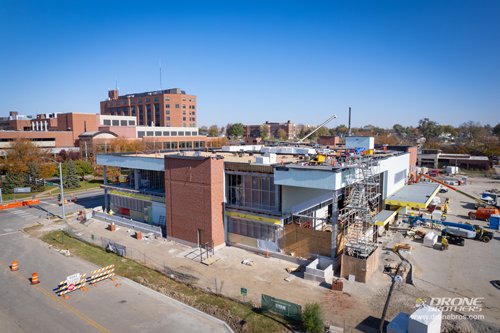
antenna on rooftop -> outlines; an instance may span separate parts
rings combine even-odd
[[[347,136],[351,136],[351,107],[349,107],[349,114],[348,125],[348,129]]]
[[[161,60],[159,60],[159,72],[160,78],[159,76],[160,82],[160,90],[162,90],[162,67]]]

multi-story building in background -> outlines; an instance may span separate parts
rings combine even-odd
[[[112,90],[108,92],[109,99],[100,103],[101,114],[77,113],[57,113],[39,114],[35,116],[26,116],[20,115],[16,112],[11,112],[9,117],[0,118],[0,149],[8,149],[12,141],[22,138],[30,140],[40,147],[50,148],[54,154],[63,149],[80,150],[83,157],[92,158],[97,152],[107,152],[110,145],[114,139],[119,138],[141,142],[144,150],[156,150],[171,149],[176,150],[220,147],[224,140],[220,138],[210,138],[200,134],[196,126],[197,120],[196,95],[187,95],[182,89],[175,88],[164,90],[119,96],[118,90]]]
[[[164,90],[130,94],[120,96],[118,90],[109,90],[107,101],[100,101],[101,115],[131,116],[136,117],[137,124],[140,126],[177,127],[196,127],[197,117],[196,96],[186,94],[186,92],[178,88],[174,88]]]
[[[296,128],[295,124],[289,120],[285,123],[271,122],[267,121],[263,124],[257,125],[245,125],[245,142],[248,144],[258,144],[262,138],[262,132],[263,127],[267,127],[268,138],[274,138],[279,139],[283,135],[285,140],[290,140],[296,137]]]

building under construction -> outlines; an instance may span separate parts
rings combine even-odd
[[[351,274],[359,265],[376,266],[373,260],[377,237],[397,214],[397,209],[386,209],[385,200],[405,186],[412,169],[410,153],[401,151],[374,150],[372,137],[347,137],[345,149],[335,151],[298,147],[229,146],[214,152],[191,151],[158,153],[150,155],[98,155],[97,162],[104,166],[118,166],[130,174],[129,184],[106,184],[106,210],[112,210],[117,215],[132,217],[142,223],[161,225],[165,237],[184,241],[199,246],[208,242],[216,247],[226,244],[288,257],[314,258],[327,256],[335,269],[342,265],[341,275]],[[164,179],[164,185],[155,187],[152,210],[135,212],[134,207],[149,207],[147,201],[152,192],[149,186],[159,182],[148,178]],[[363,267],[356,277],[361,281],[368,279],[370,269]]]

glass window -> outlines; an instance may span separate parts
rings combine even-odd
[[[241,175],[227,174],[227,181],[228,187],[227,191],[228,203],[231,205],[242,207],[252,208],[264,211],[275,211],[279,210],[278,204],[275,202],[276,188],[273,182],[273,175],[268,175],[264,176],[260,175]]]
[[[133,106],[131,108],[131,114],[132,116],[136,116],[136,108],[137,107]]]
[[[112,125],[115,126],[119,126],[119,120],[112,120]]]
[[[138,137],[141,138],[145,136],[145,132],[143,131],[138,131]]]
[[[159,102],[159,98],[157,97],[155,97],[154,100],[154,102]]]
[[[129,126],[135,126],[136,125],[136,121],[134,120],[130,120],[129,122]]]
[[[184,103],[182,106],[183,109],[186,109],[186,105]]]
[[[187,123],[183,123],[182,127],[187,127],[186,124]]]
[[[152,108],[151,104],[147,104],[146,107],[147,112],[146,110],[147,116],[146,114],[147,124],[145,125],[149,125],[151,123],[152,119]]]
[[[166,114],[170,114],[170,111],[168,110],[167,109]]]
[[[170,123],[168,123],[167,122],[166,127],[170,127]]]
[[[178,134],[180,136],[184,136],[185,134],[185,132],[181,131],[179,131]]]
[[[180,104],[175,104],[175,108],[180,108]]]
[[[170,132],[166,131],[163,131],[163,136],[170,136]]]
[[[170,116],[167,116],[166,119],[168,121],[170,121]]]
[[[190,125],[191,127],[195,127],[195,123],[191,123]]]
[[[160,131],[155,131],[155,136],[162,136],[162,132]]]
[[[160,106],[157,102],[155,105],[154,103],[155,115],[155,126],[161,126],[160,121],[161,116],[160,115]]]
[[[138,106],[139,118],[139,125],[145,125],[145,121],[144,117],[143,106],[141,105]]]
[[[186,117],[182,117],[184,118],[181,120],[186,121]]]
[[[173,136],[177,136],[177,132],[176,131],[172,131],[171,134]]]
[[[186,111],[182,111],[184,112],[181,114],[186,115]]]
[[[170,108],[170,104],[166,104],[165,107],[166,109]]]
[[[146,134],[146,136],[153,136],[154,134],[154,132],[152,131],[147,131]]]
[[[128,124],[127,120],[121,120],[120,123],[121,126],[127,126],[127,122]]]
[[[148,103],[152,100],[150,98],[146,98],[146,103]]]
[[[166,96],[165,101],[170,101],[170,99],[171,98],[167,97]]]
[[[111,125],[111,120],[109,119],[104,119],[103,121],[103,125],[109,125],[107,126]]]
[[[142,99],[138,99],[138,103],[142,103]]]

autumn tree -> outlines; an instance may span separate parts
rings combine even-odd
[[[8,150],[7,156],[4,163],[5,163],[7,171],[16,172],[16,173],[25,174],[28,172],[29,166],[31,164],[41,164],[46,163],[46,158],[51,157],[48,151],[44,149],[36,147],[30,140],[24,139],[18,139],[11,143],[11,149]]]
[[[424,118],[419,121],[418,129],[421,135],[426,138],[427,141],[438,138],[441,133],[442,133],[442,129],[440,125],[436,122],[432,121],[428,118]]]
[[[81,160],[74,161],[76,172],[80,177],[84,177],[85,175],[89,175],[93,173],[93,168],[91,163]]]
[[[269,137],[270,133],[269,129],[269,125],[265,124],[262,124],[260,127],[260,136],[263,140],[267,140]]]
[[[219,136],[219,130],[217,125],[211,125],[208,129],[208,136],[211,137],[215,137]]]
[[[245,129],[244,125],[241,123],[234,123],[236,124],[232,124],[228,129],[227,127],[227,136],[231,138],[240,138],[243,136]]]
[[[278,137],[281,141],[284,141],[288,139],[286,131],[283,129],[279,129],[277,133]]]

